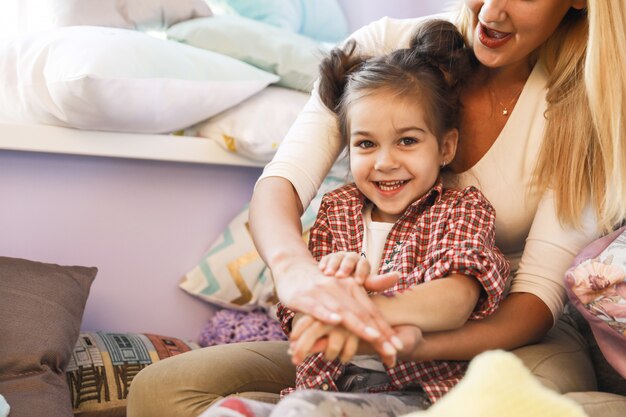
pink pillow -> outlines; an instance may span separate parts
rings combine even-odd
[[[576,257],[571,268],[565,274],[565,284],[570,302],[588,322],[599,347],[607,361],[622,377],[626,378],[626,361],[623,356],[626,351],[626,226],[614,232],[591,243]]]

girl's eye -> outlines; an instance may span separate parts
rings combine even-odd
[[[415,138],[411,137],[405,137],[400,139],[400,144],[405,146],[412,145],[418,142],[419,141]]]
[[[361,140],[354,145],[359,148],[366,149],[371,148],[375,146],[373,142],[369,140]]]

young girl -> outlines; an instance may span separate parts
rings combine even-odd
[[[315,259],[325,258],[325,263],[348,263],[352,253],[360,254],[363,260],[353,262],[349,276],[353,276],[357,268],[374,269],[382,273],[399,272],[399,280],[392,289],[374,298],[388,322],[398,330],[392,350],[411,352],[422,330],[426,332],[455,329],[470,319],[478,320],[489,315],[498,307],[509,271],[507,262],[494,243],[495,211],[474,186],[459,190],[444,188],[440,173],[454,156],[457,143],[458,88],[471,63],[462,37],[452,23],[435,20],[423,25],[414,37],[411,47],[382,57],[367,59],[356,55],[354,44],[333,51],[321,66],[320,92],[325,104],[337,113],[341,132],[348,146],[351,172],[354,182],[325,195],[310,235],[309,247]],[[295,388],[356,393],[401,392],[393,395],[323,395],[319,392],[306,391],[288,396],[271,415],[300,414],[314,406],[317,415],[335,415],[326,411],[324,404],[330,402],[329,408],[349,416],[357,403],[367,402],[369,410],[394,414],[423,408],[450,390],[463,376],[467,363],[459,361],[412,361],[408,356],[399,361],[386,361],[385,367],[377,356],[354,354],[374,351],[365,346],[359,349],[358,339],[340,325],[326,325],[308,316],[298,317],[291,333],[294,312],[279,304],[278,313],[285,331],[291,334],[293,359],[298,364]],[[271,408],[231,399],[221,404],[222,408],[235,404],[253,412],[254,416],[267,415]]]
[[[380,275],[396,270],[401,278],[384,296],[373,297],[391,326],[410,325],[428,332],[459,328],[468,319],[480,319],[492,313],[501,299],[509,272],[507,263],[494,243],[495,211],[474,186],[459,190],[444,188],[441,175],[455,154],[458,137],[458,89],[472,64],[462,36],[451,22],[433,20],[422,25],[409,47],[382,57],[366,59],[355,54],[355,44],[333,51],[321,66],[320,95],[325,105],[337,114],[340,131],[348,147],[351,173],[355,182],[324,195],[315,225],[311,230],[309,248],[317,261],[325,257],[323,264],[345,262],[348,253],[358,253]],[[295,363],[299,363],[296,387],[346,391],[361,390],[347,384],[344,364],[356,351],[356,341],[340,326],[326,325],[307,316],[293,328],[291,349]],[[374,387],[363,387],[367,391],[393,391],[410,388],[422,388],[434,402],[459,381],[465,369],[465,361],[409,362],[387,363],[388,379]],[[349,374],[385,371],[382,365],[359,360]],[[285,330],[290,333],[294,313],[279,305],[279,314]],[[318,340],[326,340],[324,352],[304,358]],[[349,276],[366,263],[356,261]],[[395,347],[402,349],[404,342],[395,338]],[[343,361],[334,361],[339,355]]]

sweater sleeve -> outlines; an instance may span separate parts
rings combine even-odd
[[[552,312],[555,325],[562,313],[566,296],[566,292],[563,281],[565,272],[569,267],[580,250],[599,236],[596,220],[590,208],[585,211],[580,228],[570,228],[561,224],[556,213],[554,193],[548,189],[541,199],[531,227],[517,273],[511,287],[510,292],[524,292],[534,294],[544,302]]]

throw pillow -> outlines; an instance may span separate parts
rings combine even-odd
[[[569,299],[572,304],[588,322],[599,347],[607,361],[622,377],[626,379],[626,361],[624,361],[624,352],[626,352],[626,226],[594,242],[585,248],[575,259],[573,265],[566,273],[565,282]]]
[[[281,77],[277,85],[309,92],[318,74],[318,67],[323,55],[323,45],[313,40],[282,28],[275,27],[263,22],[236,15],[218,15],[208,18],[196,19],[180,23],[171,27],[167,32],[168,38],[238,59],[263,70],[276,74]]]
[[[129,30],[87,26],[75,26],[41,32],[0,42],[0,85],[3,93],[0,97],[0,118],[6,121],[49,124],[83,129],[151,133],[163,133],[183,129],[208,118],[240,102],[278,80],[277,76],[260,70],[235,59],[175,42],[158,39],[143,33]]]
[[[208,5],[202,0],[70,0],[28,0],[28,8],[37,11],[37,15],[44,21],[40,22],[47,27],[57,27],[83,25],[103,26],[130,29],[158,29],[168,27],[177,22],[212,15]]]
[[[98,269],[79,266],[63,266],[20,259],[0,257],[0,391],[11,407],[11,417],[31,417],[35,416],[58,417],[72,417],[70,394],[65,381],[65,371],[78,335],[83,312],[91,285]]]
[[[183,290],[194,296],[223,308],[229,308],[249,311],[259,307],[272,310],[277,302],[271,273],[262,260],[256,250],[249,231],[248,220],[248,208],[246,207],[233,219],[208,252],[193,269],[186,274],[179,285]],[[308,241],[308,232],[315,220],[323,194],[344,184],[345,180],[338,177],[329,176],[324,181],[318,193],[301,218],[304,239]]]
[[[286,340],[286,337],[275,315],[268,314],[264,309],[259,308],[251,311],[237,311],[229,309],[222,309],[217,311],[209,320],[202,329],[199,339],[199,345],[203,347],[225,344],[258,341],[265,341]]]
[[[259,93],[237,105],[191,128],[186,130],[186,134],[208,138],[216,141],[227,150],[240,154],[254,160],[267,163],[271,160],[282,140],[308,100],[308,94],[279,87],[270,86]]]
[[[337,0],[257,0],[253,1],[247,0],[208,0],[209,5],[217,11],[236,13],[242,16],[261,21],[274,26],[290,30],[323,42],[338,42],[344,39],[348,34],[348,24],[342,9]]]
[[[96,333],[81,333],[75,345],[66,373],[67,383],[71,397],[71,402],[75,416],[88,417],[104,416],[109,417],[124,417],[126,413],[126,402],[129,387],[135,375],[142,369],[155,362],[200,347],[195,343],[185,342],[179,339],[151,334],[131,333],[116,333],[98,332]]]

